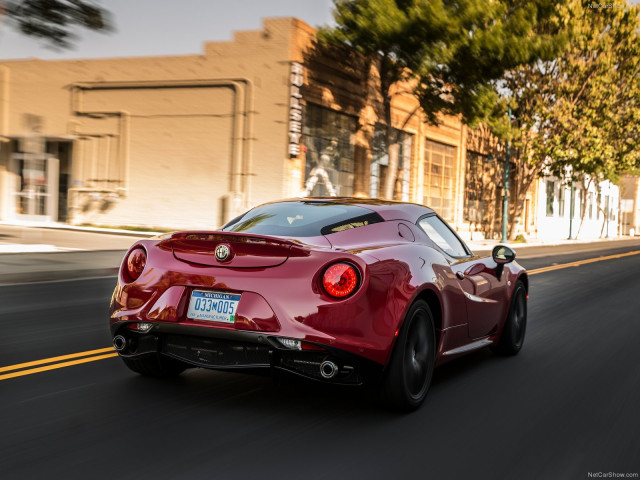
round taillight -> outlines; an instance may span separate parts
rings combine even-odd
[[[146,253],[144,249],[139,247],[130,252],[127,258],[126,263],[126,271],[132,282],[138,279],[142,273],[146,265],[147,258]]]
[[[358,284],[358,276],[354,267],[345,263],[338,263],[329,267],[325,272],[322,280],[324,289],[330,296],[338,298],[343,298],[354,292]]]

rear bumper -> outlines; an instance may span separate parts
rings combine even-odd
[[[190,366],[219,370],[252,372],[270,369],[283,371],[310,379],[328,383],[344,385],[374,385],[382,379],[383,366],[368,359],[340,349],[321,345],[322,350],[298,350],[287,348],[278,341],[278,337],[270,333],[226,330],[174,324],[154,323],[150,330],[144,333],[127,328],[128,322],[116,322],[111,325],[111,332],[113,337],[120,335],[125,339],[124,348],[118,352],[121,357],[134,358],[151,354],[162,354],[181,361]],[[327,375],[334,366],[335,373]]]

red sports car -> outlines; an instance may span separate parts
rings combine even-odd
[[[326,383],[375,386],[391,406],[404,410],[416,409],[425,399],[435,367],[451,359],[490,345],[498,353],[513,355],[521,349],[525,335],[528,280],[525,270],[514,261],[515,253],[507,246],[496,246],[491,257],[475,256],[458,236],[432,209],[416,204],[349,198],[307,198],[268,203],[245,212],[216,231],[187,231],[136,242],[124,257],[110,307],[110,324],[114,346],[128,368],[143,375],[174,376],[191,367],[238,371],[269,369],[275,373],[284,371]]]

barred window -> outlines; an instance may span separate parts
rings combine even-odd
[[[470,151],[467,151],[467,156],[465,176],[464,203],[463,208],[464,216],[464,220],[473,223],[481,223],[484,215],[488,195],[485,195],[485,187],[492,184],[495,173],[495,162],[490,158],[485,155]]]
[[[425,148],[424,183],[424,194],[423,203],[437,212],[446,220],[452,221],[453,217],[454,195],[454,181],[456,154],[456,147],[451,146],[426,139]]]
[[[303,111],[304,126],[303,124],[302,150],[305,160],[305,180],[303,196],[349,196],[353,194],[354,178],[354,148],[352,139],[356,129],[356,118],[313,104],[307,104]]]

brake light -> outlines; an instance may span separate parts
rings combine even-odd
[[[358,284],[358,275],[354,267],[345,263],[338,263],[329,267],[325,272],[323,276],[323,286],[326,292],[331,296],[337,298],[344,298],[354,292]]]
[[[131,281],[134,281],[138,279],[142,273],[146,265],[147,256],[145,251],[142,247],[138,247],[130,252],[127,258],[126,263],[126,272]]]

